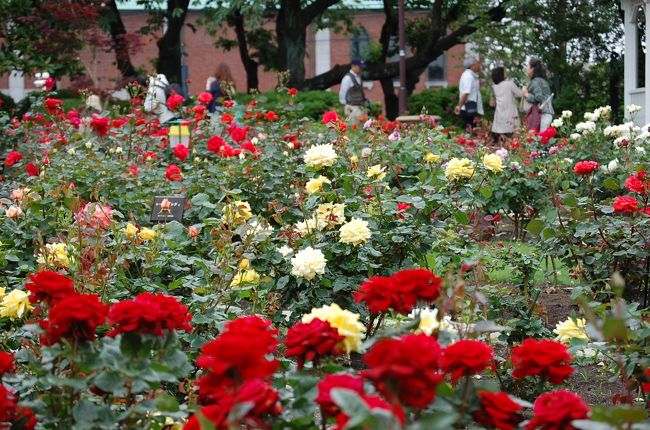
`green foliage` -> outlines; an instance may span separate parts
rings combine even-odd
[[[295,98],[295,105],[291,106],[289,104],[291,97],[282,92],[274,91],[263,93],[259,95],[249,95],[242,93],[237,94],[236,99],[239,102],[245,104],[255,99],[263,103],[268,110],[280,111],[288,108],[295,112],[294,116],[302,118],[320,119],[324,112],[332,110],[339,110],[341,107],[338,100],[338,94],[331,91],[311,91],[299,92]]]
[[[447,127],[454,126],[462,128],[463,122],[461,118],[454,114],[454,109],[458,103],[459,94],[457,85],[445,88],[427,89],[410,96],[408,102],[408,110],[410,115],[416,115],[425,111],[431,115],[436,115],[441,117],[442,121]],[[485,88],[481,88],[483,106],[485,113],[484,117],[490,120],[493,116],[493,108],[489,107],[488,103],[489,99],[489,91]]]

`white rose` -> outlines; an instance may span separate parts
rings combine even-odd
[[[327,261],[322,251],[315,249],[310,246],[300,251],[291,259],[292,269],[292,275],[309,280],[313,279],[318,274],[324,275]]]
[[[351,221],[343,225],[339,230],[340,236],[339,242],[351,244],[357,246],[365,242],[370,239],[372,233],[368,227],[368,222],[357,218],[352,218]]]
[[[332,144],[324,144],[322,145],[317,145],[309,148],[304,155],[304,160],[306,164],[317,169],[333,165],[336,159],[337,159],[337,155],[334,149]]]

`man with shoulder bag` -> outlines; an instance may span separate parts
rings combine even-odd
[[[459,102],[454,111],[454,113],[462,118],[466,129],[471,129],[476,123],[477,117],[484,114],[480,90],[480,83],[478,73],[480,70],[480,63],[477,57],[468,57],[464,62],[465,70],[462,75],[459,82]]]
[[[341,83],[339,94],[339,102],[344,105],[344,112],[349,121],[357,121],[365,112],[365,108],[368,104],[368,101],[365,97],[361,75],[362,71],[366,64],[361,59],[353,59],[351,63],[351,69],[344,77]]]

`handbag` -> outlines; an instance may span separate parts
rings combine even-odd
[[[473,101],[466,101],[464,105],[465,107],[465,112],[469,115],[476,115],[478,112],[478,106],[477,102]]]
[[[538,104],[533,104],[529,110],[526,115],[526,119],[527,129],[530,130],[534,129],[539,131],[541,124],[541,110]]]

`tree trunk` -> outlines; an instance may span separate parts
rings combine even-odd
[[[116,0],[110,0],[107,5],[111,15],[109,28],[116,60],[117,67],[124,79],[136,77],[137,73],[131,61],[126,38],[127,32],[116,4]]]
[[[159,50],[159,55],[157,63],[157,72],[165,75],[170,83],[177,83],[181,84],[181,70],[182,58],[181,35],[190,0],[168,0],[166,17],[167,21],[167,30],[163,36],[157,43]],[[180,9],[180,13],[174,12]]]
[[[247,77],[247,92],[249,93],[253,90],[257,90],[259,86],[258,69],[259,64],[254,60],[250,56],[244,23],[244,18],[241,14],[241,9],[236,9],[231,16],[233,28],[234,26],[238,42],[240,57],[245,69]]]
[[[620,111],[621,101],[620,86],[623,75],[622,66],[622,59],[614,52],[610,53],[609,72],[609,103],[612,109],[613,119],[614,123],[618,123],[621,119]]]
[[[276,34],[278,39],[278,43],[281,69],[289,72],[289,85],[295,87],[300,87],[305,77],[305,72],[304,61],[306,49],[306,24],[300,20],[300,2],[297,0],[282,0],[281,5],[276,22]]]
[[[387,58],[390,45],[391,36],[397,33],[397,20],[395,16],[394,9],[395,4],[394,0],[384,0],[383,3],[385,17],[385,21],[382,27],[380,38],[380,42],[382,45],[382,51],[381,62],[385,64]],[[390,120],[394,120],[399,114],[399,98],[395,92],[394,85],[392,77],[380,79],[380,82],[384,96],[384,102],[386,117]]]

